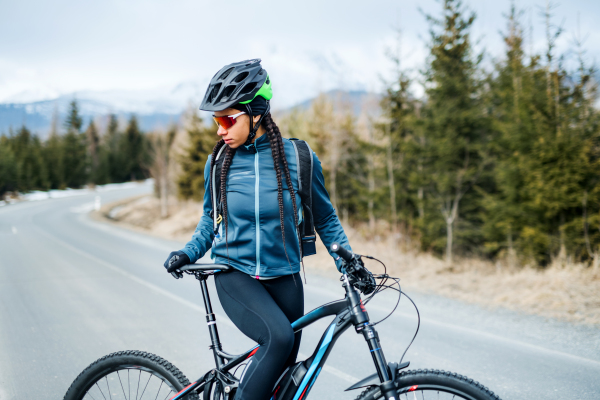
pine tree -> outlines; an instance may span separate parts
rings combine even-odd
[[[90,163],[90,168],[89,172],[90,182],[96,184],[100,178],[99,163],[99,138],[97,130],[93,120],[90,120],[88,127],[85,132],[88,146],[87,152]]]
[[[477,230],[472,228],[476,225],[477,203],[474,192],[470,190],[477,181],[484,165],[483,153],[487,131],[481,99],[481,86],[478,76],[478,66],[480,58],[473,55],[469,33],[470,28],[475,18],[474,14],[466,15],[460,2],[456,0],[444,0],[443,19],[438,20],[430,16],[431,34],[430,56],[428,68],[425,72],[427,101],[423,111],[424,123],[424,150],[428,157],[425,168],[431,179],[429,183],[429,192],[442,214],[446,235],[445,247],[446,261],[451,264],[455,238],[462,240],[468,248],[469,242],[477,241]],[[441,228],[439,219],[435,218],[427,234],[436,236],[436,231]],[[460,216],[463,227],[462,231],[454,232]]]
[[[6,192],[11,192],[17,190],[17,164],[16,159],[8,138],[4,136],[0,136],[0,199],[2,199]]]
[[[381,101],[381,107],[383,114],[383,118],[377,127],[385,141],[385,165],[389,198],[389,217],[394,235],[402,235],[405,239],[405,244],[409,244],[414,233],[415,218],[421,218],[425,213],[424,198],[424,186],[426,186],[426,178],[423,174],[423,166],[420,140],[423,136],[417,122],[417,117],[420,103],[414,99],[409,90],[411,82],[407,75],[401,68],[399,57],[392,55],[391,59],[395,66],[396,77],[394,81],[388,83],[385,94]]]
[[[216,127],[213,126],[207,127],[195,109],[190,107],[187,112],[185,124],[185,130],[187,134],[189,143],[184,152],[179,158],[182,171],[177,181],[179,196],[184,199],[193,199],[197,201],[202,201],[204,194],[204,170],[208,157],[211,153],[218,138],[216,134]]]
[[[51,189],[61,189],[66,187],[64,177],[63,149],[62,144],[62,139],[59,135],[58,130],[58,110],[55,108],[52,118],[50,135],[45,144],[43,151],[43,161],[48,172],[48,176],[49,184]]]
[[[12,136],[9,141],[12,146],[12,150],[16,160],[16,172],[17,187],[19,191],[26,192],[32,190],[46,190],[49,186],[48,175],[45,164],[42,157],[42,145],[38,137],[34,135],[24,126],[17,131],[16,135]]]
[[[45,145],[43,155],[43,159],[47,169],[49,177],[50,189],[64,189],[66,186],[64,172],[64,162],[63,157],[64,151],[62,138],[56,131],[52,131]]]
[[[531,246],[531,234],[537,229],[536,224],[540,216],[536,214],[536,208],[532,207],[525,186],[525,182],[529,173],[529,162],[535,135],[534,129],[535,123],[531,110],[534,106],[532,93],[536,90],[533,81],[537,58],[532,59],[529,66],[525,66],[525,57],[523,49],[523,30],[519,20],[520,13],[513,4],[507,18],[508,30],[503,38],[506,45],[505,59],[495,65],[495,72],[488,80],[490,87],[488,101],[493,117],[493,138],[489,145],[489,152],[492,163],[492,169],[487,177],[494,182],[488,191],[479,190],[483,197],[483,229],[486,249],[490,254],[507,258],[510,265],[516,265],[517,250],[521,255],[531,255],[536,252]],[[530,238],[524,241],[525,236]]]
[[[121,139],[120,145],[123,157],[123,162],[121,174],[123,180],[135,180],[147,178],[148,174],[146,166],[150,164],[148,157],[148,145],[143,134],[139,128],[136,116],[131,115],[125,132]]]
[[[67,132],[62,139],[63,149],[62,158],[63,162],[65,185],[68,187],[79,187],[88,182],[88,173],[87,142],[85,134],[81,132],[83,121],[79,114],[77,102],[74,99],[70,104],[70,109],[65,122],[64,126]]]
[[[123,175],[125,156],[121,147],[122,139],[122,133],[118,131],[119,126],[117,117],[114,113],[108,116],[109,122],[105,133],[102,138],[100,146],[100,176],[102,176],[101,180],[103,183],[114,182],[121,182],[124,180]]]

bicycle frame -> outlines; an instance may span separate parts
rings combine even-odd
[[[291,324],[295,333],[323,318],[335,315],[334,319],[325,331],[312,355],[304,362],[308,369],[292,400],[301,400],[306,398],[323,367],[336,341],[343,332],[353,325],[357,333],[362,333],[367,342],[377,371],[378,383],[385,399],[392,400],[398,399],[394,382],[396,368],[389,367],[382,352],[377,332],[369,322],[369,317],[358,292],[349,282],[348,276],[343,274],[343,286],[346,292],[345,298],[321,306],[311,311]],[[222,382],[225,395],[225,400],[229,400],[229,394],[238,386],[239,382],[229,371],[254,355],[260,346],[256,346],[240,355],[231,355],[223,351],[219,338],[215,314],[213,312],[206,282],[211,273],[200,272],[196,271],[194,274],[200,283],[206,310],[206,316],[216,368],[210,371],[186,387],[170,400],[178,400],[193,392],[201,393],[207,385],[211,385],[217,380]],[[376,376],[370,376],[355,384],[350,389],[366,386]],[[406,362],[402,367],[409,366]]]

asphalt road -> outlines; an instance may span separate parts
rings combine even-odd
[[[61,399],[74,378],[89,364],[103,355],[120,350],[134,349],[152,352],[172,362],[191,379],[196,379],[212,366],[212,357],[208,349],[209,342],[198,283],[192,278],[176,280],[165,273],[162,263],[170,251],[181,248],[181,244],[142,235],[90,220],[88,213],[93,205],[95,193],[81,196],[11,205],[0,208],[0,399]],[[504,399],[600,399],[600,329],[573,325],[500,310],[487,310],[439,297],[412,293],[422,315],[421,331],[406,357],[412,368],[431,368],[448,370],[469,376],[489,387]],[[353,399],[358,392],[343,392],[344,388],[375,371],[363,338],[349,330],[337,343],[327,365],[310,393],[313,399]],[[403,300],[396,314],[378,326],[383,348],[389,361],[398,361],[416,326],[415,312],[409,302]],[[307,274],[306,310],[343,296],[332,265],[332,273],[325,275]],[[213,302],[225,351],[238,354],[254,345],[226,319],[213,290]],[[328,322],[324,321],[308,328],[304,333],[301,354],[310,355]],[[382,318],[395,302],[395,296],[384,294],[367,306],[372,319]],[[151,191],[147,185],[133,188],[100,193],[103,203]]]

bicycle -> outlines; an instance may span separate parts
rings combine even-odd
[[[501,400],[492,391],[475,381],[457,374],[438,370],[405,370],[411,362],[402,362],[407,349],[398,363],[386,362],[375,326],[387,318],[375,323],[371,322],[365,306],[371,298],[383,290],[390,288],[398,291],[399,297],[403,294],[416,306],[400,287],[399,280],[386,274],[373,275],[365,269],[361,257],[377,259],[352,253],[334,243],[330,249],[344,260],[341,281],[346,293],[344,298],[318,307],[291,324],[295,332],[303,329],[316,321],[329,316],[336,316],[325,331],[312,355],[308,359],[297,362],[284,371],[273,388],[271,400],[302,400],[306,399],[338,337],[353,325],[356,332],[363,335],[368,345],[377,372],[352,385],[346,390],[365,389],[355,400],[373,400],[377,399],[396,400],[401,398],[422,399],[439,398],[474,400]],[[104,356],[87,367],[73,382],[65,395],[64,400],[133,399],[133,391],[136,400],[145,398],[179,400],[196,400],[202,395],[203,400],[232,400],[241,379],[234,374],[258,351],[258,345],[239,355],[232,355],[223,351],[218,332],[216,318],[213,312],[206,281],[212,275],[229,271],[231,266],[219,264],[190,264],[178,269],[177,278],[185,273],[194,276],[200,283],[206,311],[206,318],[216,367],[191,383],[174,365],[154,354],[138,351],[121,351]],[[398,288],[386,284],[389,278],[398,283]],[[359,292],[371,295],[363,301]],[[375,278],[380,279],[382,283],[377,284]],[[418,332],[418,325],[413,340]]]

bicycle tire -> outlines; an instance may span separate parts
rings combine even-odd
[[[73,382],[64,396],[64,400],[111,399],[121,399],[170,398],[190,384],[186,376],[176,367],[166,360],[154,354],[141,351],[130,350],[112,353],[97,360],[84,369]],[[198,400],[198,394],[187,395],[185,400]],[[123,385],[125,380],[128,385]]]
[[[455,373],[439,370],[410,370],[401,372],[395,381],[398,388],[399,399],[412,398],[425,400],[432,399],[443,399],[488,400],[500,400],[499,397],[486,387],[474,380]],[[370,387],[363,391],[355,400],[372,400],[381,399],[382,397],[379,387]],[[425,393],[430,393],[428,397]]]

